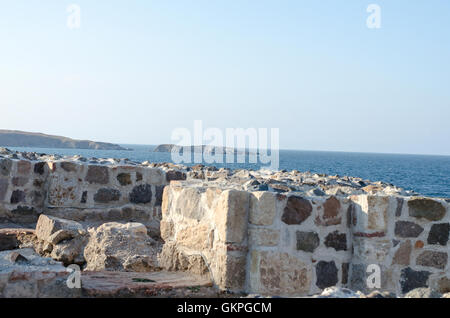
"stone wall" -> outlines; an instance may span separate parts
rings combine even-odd
[[[36,222],[38,217],[42,213],[81,222],[100,223],[111,221],[121,221],[126,222],[133,221],[145,224],[155,235],[159,235],[159,223],[160,219],[163,188],[176,175],[162,169],[139,165],[113,164],[81,162],[67,160],[45,161],[37,161],[18,159],[0,158],[0,221],[24,224],[31,224]]]
[[[181,181],[172,183],[164,191],[161,234],[165,244],[162,256],[162,263],[167,269],[209,273],[217,286],[223,289],[270,295],[297,296],[316,294],[328,286],[342,286],[366,292],[371,291],[366,282],[373,272],[372,264],[379,266],[381,273],[380,289],[403,294],[417,287],[428,286],[445,292],[450,290],[449,249],[448,241],[450,226],[449,202],[441,199],[364,194],[347,196],[326,196],[310,197],[264,191],[240,191],[206,182]]]

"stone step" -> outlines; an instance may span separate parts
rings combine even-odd
[[[170,272],[164,271],[141,273],[143,272],[114,272],[110,271],[94,272],[84,271],[81,276],[82,293],[83,297],[218,297],[218,291],[213,286],[211,280],[207,277],[194,275],[184,272]]]

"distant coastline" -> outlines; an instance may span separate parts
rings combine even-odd
[[[105,150],[134,150],[129,148],[125,148],[117,144],[103,142],[99,142],[87,140],[80,140],[72,139],[67,137],[51,135],[40,133],[27,132],[15,130],[4,130],[0,129],[0,146],[5,147],[28,147],[49,148],[72,149],[82,149]]]

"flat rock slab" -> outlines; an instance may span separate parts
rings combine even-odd
[[[218,293],[213,287],[211,280],[206,277],[202,277],[183,272],[170,272],[164,271],[143,273],[133,272],[116,272],[108,271],[96,272],[84,271],[81,276],[83,297],[193,297],[217,297]]]

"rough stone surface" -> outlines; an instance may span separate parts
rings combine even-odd
[[[340,233],[337,231],[335,231],[328,234],[325,239],[325,246],[333,248],[337,251],[346,251],[347,249],[347,237],[345,233]]]
[[[445,269],[446,265],[447,265],[448,255],[446,252],[426,251],[423,251],[417,258],[416,263],[418,265],[437,268],[438,269]]]
[[[13,162],[9,159],[5,159],[4,158],[0,159],[0,175],[5,176],[9,176],[11,171],[12,163]]]
[[[131,177],[130,173],[121,173],[117,175],[117,180],[119,181],[120,185],[124,186],[132,184]]]
[[[192,254],[186,253],[177,248],[175,244],[167,242],[163,246],[161,253],[158,256],[159,263],[161,267],[167,270],[172,271],[183,271],[188,272],[199,275],[206,275],[209,271],[208,267],[202,255],[196,254]]]
[[[442,295],[439,293],[430,289],[431,288],[417,288],[408,292],[404,297],[407,298],[441,298]]]
[[[143,184],[145,185],[141,185],[135,186],[129,196],[129,198],[130,202],[138,204],[143,204],[150,203],[152,199],[152,194],[151,185],[147,184]]]
[[[90,165],[88,169],[86,177],[86,181],[92,184],[108,184],[109,180],[109,173],[108,168],[104,166]]]
[[[411,241],[408,240],[400,244],[400,245],[395,254],[393,258],[392,264],[404,265],[406,266],[410,265],[410,258],[412,250],[412,246]]]
[[[286,253],[270,252],[261,252],[254,256],[253,262],[255,267],[259,267],[259,272],[260,274],[258,278],[260,283],[258,290],[264,294],[293,295],[304,293],[309,290],[311,281],[311,274],[307,265],[296,258]]]
[[[414,198],[408,201],[409,213],[410,216],[418,218],[424,218],[430,221],[438,221],[442,219],[446,213],[445,207],[439,202],[431,199],[425,198]]]
[[[430,230],[427,241],[428,244],[439,245],[446,246],[449,238],[450,227],[450,223],[443,223],[439,224],[433,224]]]
[[[314,252],[314,251],[320,244],[320,240],[319,235],[315,232],[304,232],[298,231],[296,232],[297,244],[297,250],[301,250],[307,252]]]
[[[272,225],[276,214],[276,198],[274,194],[269,192],[259,191],[252,193],[250,200],[250,211],[249,220],[251,224],[260,225]]]
[[[300,224],[306,220],[310,216],[312,211],[312,207],[311,203],[307,200],[301,197],[295,196],[290,196],[287,201],[287,203],[282,217],[282,221],[287,224],[290,225],[296,224]]]
[[[319,288],[323,289],[327,287],[334,286],[338,281],[338,270],[334,261],[329,262],[323,261],[319,261],[316,266],[316,275],[317,277],[316,284]]]
[[[126,271],[134,271],[138,272],[154,270],[157,266],[156,257],[156,244],[147,234],[147,230],[145,226],[139,223],[128,223],[124,224],[112,222],[102,224],[102,225],[96,228],[89,230],[89,241],[84,250],[84,257],[87,263],[86,270],[95,271],[107,270]]]
[[[116,201],[120,200],[121,194],[122,193],[118,190],[110,188],[100,188],[94,196],[94,201],[100,203],[109,203],[112,201]]]
[[[419,225],[415,223],[408,221],[397,221],[395,225],[395,235],[399,237],[406,238],[413,238],[417,237],[422,233],[424,229]]]
[[[87,242],[87,232],[80,223],[51,216],[45,215],[40,215],[36,227],[36,236],[39,241],[35,247],[36,251],[43,256],[49,256],[58,261],[60,261],[67,265],[73,263],[80,264],[84,263],[83,251],[84,247]]]
[[[428,287],[427,285],[428,279],[431,273],[427,271],[417,271],[413,270],[409,267],[402,269],[401,274],[401,278],[400,282],[402,291],[404,294],[414,289],[422,287]]]

